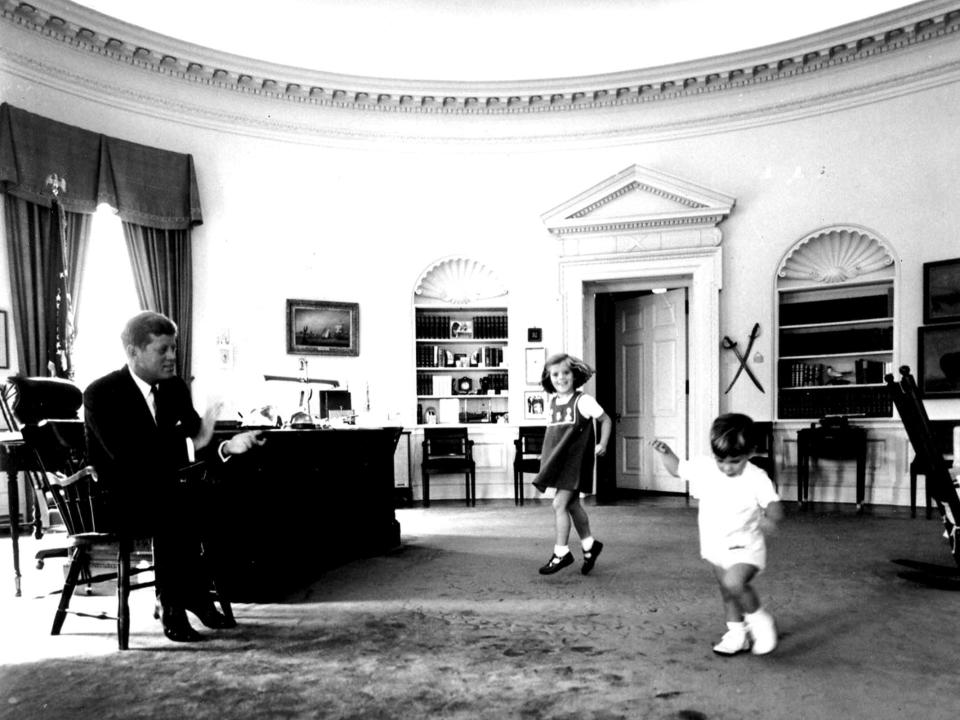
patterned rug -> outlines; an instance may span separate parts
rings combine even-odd
[[[552,548],[552,511],[547,503],[398,510],[405,545],[393,553],[340,566],[280,603],[235,605],[238,629],[206,632],[210,640],[189,646],[166,641],[153,617],[151,592],[134,593],[131,650],[117,652],[112,622],[70,616],[60,637],[47,635],[57,598],[30,593],[43,579],[56,584],[55,567],[24,574],[25,597],[3,599],[0,718],[227,720],[246,718],[529,718],[686,718],[953,718],[960,699],[954,668],[960,632],[955,594],[900,579],[893,557],[948,564],[951,559],[932,522],[876,513],[791,511],[771,544],[769,568],[755,584],[781,629],[780,647],[770,656],[717,657],[710,649],[724,630],[721,602],[709,569],[698,559],[695,510],[675,501],[587,507],[594,531],[606,546],[592,574],[580,575],[581,552],[573,542],[577,563],[551,577],[537,574]],[[112,611],[112,597],[80,597],[92,612]],[[317,553],[333,548],[318,529]]]

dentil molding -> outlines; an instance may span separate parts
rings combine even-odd
[[[931,0],[805,38],[711,59],[618,73],[551,80],[489,83],[470,82],[452,83],[373,78],[325,73],[267,63],[185,43],[112,19],[66,0],[38,0],[32,3],[0,0],[0,21],[107,60],[161,75],[174,81],[288,102],[361,111],[452,115],[490,115],[568,112],[678,100],[710,93],[739,93],[750,87],[783,81],[865,62],[952,35],[960,29],[960,4],[954,0]]]

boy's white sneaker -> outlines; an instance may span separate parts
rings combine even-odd
[[[712,648],[714,652],[721,655],[730,656],[749,650],[751,646],[748,634],[742,629],[729,629],[722,637],[719,643]]]
[[[778,638],[775,623],[771,614],[761,609],[754,613],[746,615],[745,620],[749,633],[752,638],[752,654],[761,655],[769,653],[776,649]]]

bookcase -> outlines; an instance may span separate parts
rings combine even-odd
[[[454,308],[427,306],[415,308],[417,415],[417,424],[494,423],[507,417],[509,396],[508,370],[506,356],[509,332],[507,308],[503,307],[468,307]]]
[[[884,374],[892,372],[894,355],[894,286],[891,278],[876,281],[802,287],[778,287],[778,417],[782,419],[818,419],[828,415],[875,417],[892,417],[892,403],[884,382]]]

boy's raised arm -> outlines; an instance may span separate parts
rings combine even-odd
[[[653,440],[650,444],[653,449],[660,454],[664,468],[673,476],[678,477],[678,472],[679,458],[670,447],[668,444],[660,440]]]

